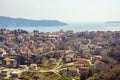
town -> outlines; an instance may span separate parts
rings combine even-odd
[[[28,32],[20,29],[16,30],[0,29],[0,79],[5,80],[120,80],[120,31],[93,31],[75,32],[72,30],[63,31],[62,28],[60,31],[52,32],[40,32],[37,30],[32,31],[34,32]]]

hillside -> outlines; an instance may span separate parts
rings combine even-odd
[[[35,20],[20,18],[14,18],[8,17],[0,16],[0,27],[7,27],[18,26],[22,26],[20,27],[25,26],[63,26],[68,25],[66,23],[58,21],[59,20]]]

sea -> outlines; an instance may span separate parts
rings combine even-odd
[[[6,27],[0,27],[0,29],[4,29],[15,30],[19,29],[26,30],[26,31],[31,32],[35,30],[38,30],[40,32],[54,32],[62,30],[65,31],[69,30],[73,30],[75,32],[92,31],[120,31],[120,23],[70,23],[66,26],[44,26],[30,27],[26,26],[28,27],[24,26],[20,27],[16,26]]]

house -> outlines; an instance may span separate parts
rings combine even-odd
[[[89,58],[89,51],[83,51],[81,56],[84,58]]]
[[[10,73],[11,77],[9,78],[15,79],[19,78],[22,73],[22,71],[13,71]]]
[[[37,74],[39,73],[33,75],[34,80],[38,80],[41,76],[41,74]]]
[[[60,57],[64,55],[64,50],[56,50],[56,55]]]
[[[103,57],[99,55],[95,55],[94,57],[96,61],[96,59],[101,59]]]
[[[91,44],[90,46],[89,44],[89,48],[90,50],[94,50],[95,49],[95,45]]]
[[[101,36],[96,36],[95,38],[94,36],[94,41],[95,41],[99,42],[103,40],[103,37]]]
[[[82,73],[87,71],[88,73],[89,67],[80,67],[79,70],[81,71],[79,71],[82,75]]]
[[[28,69],[28,66],[26,65],[19,65],[19,68],[22,69]]]
[[[2,66],[5,67],[9,67],[10,65],[10,61],[9,63],[10,59],[10,58],[7,57],[3,59],[2,62]]]
[[[2,56],[6,55],[6,50],[5,50],[1,48],[0,49],[0,57],[4,57]]]
[[[96,46],[96,48],[94,54],[96,55],[100,55],[101,52],[103,48],[102,46]]]
[[[64,62],[68,63],[66,62],[72,62],[72,58],[70,57],[66,57],[65,59],[64,57]]]
[[[56,39],[60,36],[57,35],[48,35],[48,39]]]
[[[66,33],[71,34],[73,33],[73,30],[67,30]]]
[[[8,34],[6,37],[6,39],[13,40],[15,38],[15,34]]]
[[[74,53],[73,50],[67,50],[66,49],[65,54],[73,54]]]
[[[10,67],[16,67],[17,65],[17,60],[13,59],[10,59]]]
[[[44,52],[44,48],[42,47],[40,48],[38,48],[34,50],[34,53],[39,53],[39,54]]]
[[[77,60],[80,68],[81,67],[85,67],[85,65],[87,61],[85,58],[79,58]]]
[[[2,70],[0,74],[0,78],[9,78],[10,76],[10,70],[9,69],[6,69]]]
[[[2,62],[2,66],[7,67],[16,67],[17,65],[17,60],[8,58],[9,57],[7,57],[3,59]]]
[[[24,48],[23,46],[20,50],[20,53],[23,55],[28,55],[32,54],[31,50],[26,47]]]
[[[30,70],[37,70],[38,68],[37,69],[37,64],[30,64],[29,69]]]
[[[103,66],[104,65],[103,62],[101,62],[98,58],[94,63],[94,69],[101,69]]]
[[[77,48],[79,48],[81,44],[81,42],[79,41],[75,41],[77,42],[73,42],[73,46]]]
[[[53,64],[57,63],[56,62],[56,58],[50,58],[48,63]]]
[[[75,76],[79,74],[79,68],[73,67],[68,67],[67,70],[67,75],[70,76]]]
[[[110,51],[110,49],[103,49],[100,54],[102,56],[107,56]]]
[[[65,54],[64,61],[64,62],[68,63],[66,62],[72,62],[76,60],[76,56],[73,54],[67,54],[66,56]]]

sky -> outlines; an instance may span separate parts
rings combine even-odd
[[[6,16],[16,18],[22,18],[35,19],[40,20],[44,19],[51,20],[58,20],[66,22],[96,22],[113,21],[120,21],[120,0],[0,0],[0,16]]]

